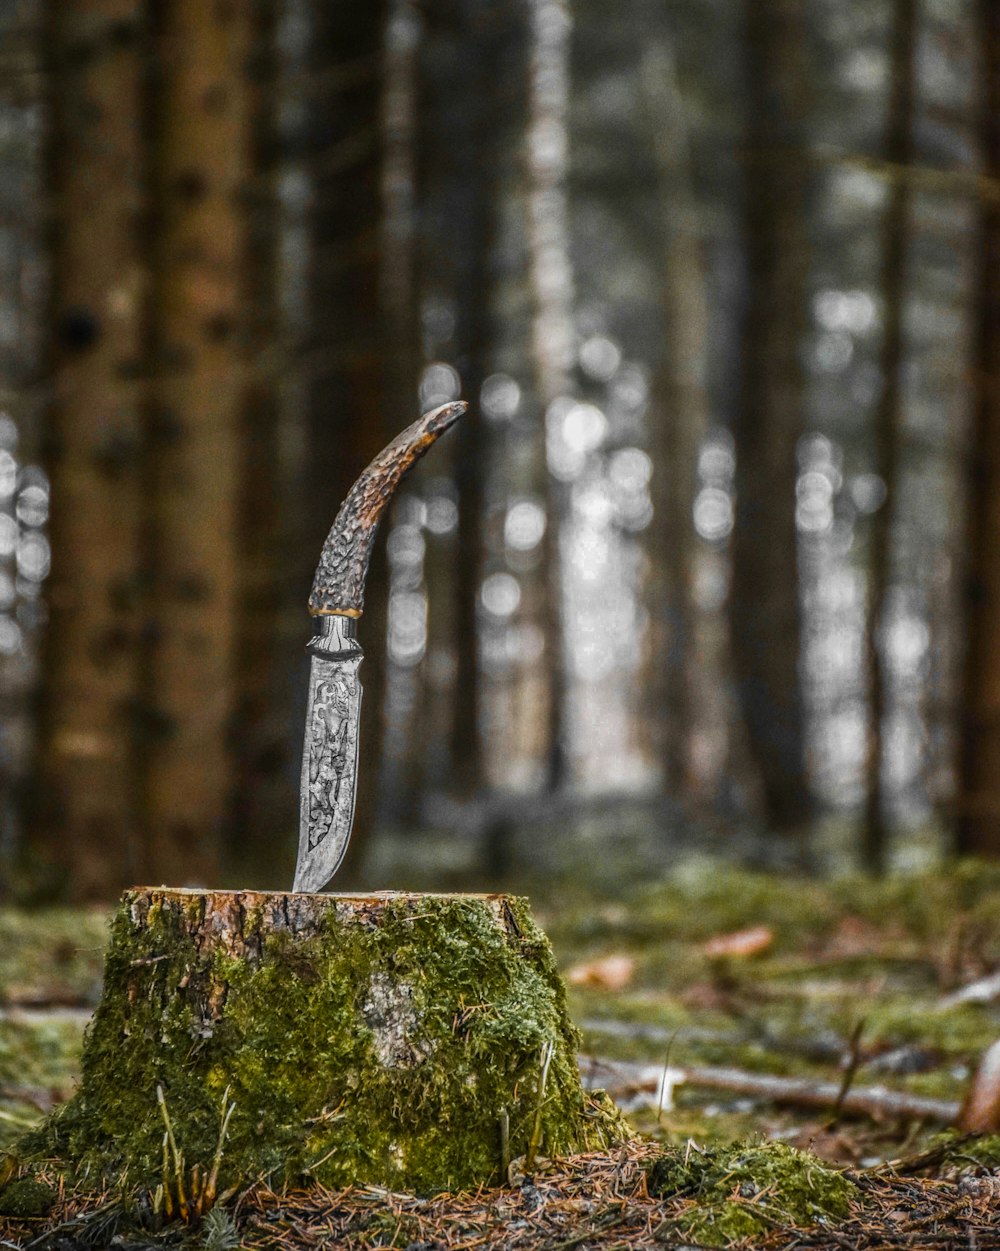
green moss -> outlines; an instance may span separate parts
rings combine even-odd
[[[1000,1167],[1000,1135],[992,1134],[971,1136],[956,1129],[950,1129],[932,1136],[925,1145],[925,1150],[941,1150],[941,1159],[937,1167],[951,1175],[969,1170],[983,1169],[993,1171]]]
[[[0,1018],[0,1085],[49,1088],[67,1085],[68,1076],[75,1072],[79,1064],[82,1025],[73,1019],[56,1017],[36,1019],[24,1018]]]
[[[628,907],[597,906],[588,898],[579,909],[568,908],[549,924],[556,942],[570,938],[575,949],[588,942],[625,941],[629,946],[643,948],[653,957],[656,944],[676,941],[684,946],[749,925],[772,925],[776,935],[775,950],[791,950],[806,937],[824,932],[838,911],[828,887],[814,880],[792,876],[782,877],[749,871],[705,857],[683,862],[669,877],[638,890],[629,897]]]
[[[950,1162],[973,1164],[995,1171],[1000,1165],[1000,1135],[992,1134],[956,1143],[954,1151],[949,1156]]]
[[[38,1092],[64,1099],[70,1096],[73,1078],[78,1073],[83,1025],[81,1020],[71,1017],[50,1017],[34,1018],[0,1018],[0,1150],[13,1142],[28,1126],[41,1119],[38,1104]]]
[[[507,925],[498,923],[494,903],[473,897],[401,897],[384,902],[363,921],[331,906],[320,931],[306,935],[268,929],[252,911],[242,919],[250,954],[236,958],[216,946],[207,954],[190,942],[174,897],[136,926],[126,899],[114,919],[104,996],[87,1035],[80,1092],[29,1146],[106,1175],[127,1169],[131,1180],[154,1186],[162,1177],[163,1122],[155,1091],[162,1085],[177,1144],[188,1165],[209,1166],[218,1144],[221,1103],[226,1091],[234,1104],[219,1187],[264,1174],[277,1181],[311,1178],[328,1186],[374,1183],[420,1191],[470,1186],[499,1176],[500,1120],[507,1116],[510,1157],[526,1153],[535,1120],[544,1048],[553,1045],[540,1112],[541,1154],[554,1155],[602,1147],[627,1133],[617,1115],[583,1099],[576,1064],[578,1037],[567,1015],[564,993],[547,941],[520,900],[510,900]],[[200,906],[194,894],[183,908]]]
[[[32,1178],[25,1178],[13,1182],[0,1191],[0,1215],[11,1217],[38,1217],[47,1215],[54,1205],[57,1195],[51,1187]]]
[[[663,1197],[689,1197],[695,1202],[676,1220],[677,1230],[701,1245],[724,1246],[740,1238],[761,1235],[778,1224],[799,1226],[846,1216],[856,1191],[852,1183],[839,1172],[821,1165],[815,1157],[780,1143],[743,1143],[704,1149],[688,1147],[670,1150],[657,1157],[648,1169],[647,1182],[651,1194]]]
[[[550,919],[548,930],[566,968],[612,954],[634,959],[634,977],[620,990],[570,986],[571,1014],[584,1025],[586,1050],[605,1058],[663,1063],[667,1047],[676,1066],[727,1065],[781,1075],[835,1079],[846,1044],[862,1017],[862,1059],[854,1083],[960,1100],[978,1056],[996,1038],[996,1004],[947,1004],[946,994],[1000,962],[1000,932],[996,924],[1000,869],[987,864],[948,865],[873,882],[858,875],[823,881],[770,877],[700,859],[679,865],[668,879],[648,885],[623,902],[568,899]],[[735,1098],[681,1087],[678,1110],[664,1116],[654,1130],[660,1136],[695,1123],[697,1139],[729,1140],[746,1132],[746,1115]],[[773,929],[773,944],[752,959],[711,960],[704,952],[705,939],[763,924]],[[637,1024],[633,1033],[587,1029],[596,1018]],[[914,1053],[892,1068],[886,1054],[904,1048]],[[649,1130],[651,1117],[641,1111],[632,1116],[639,1129]],[[713,1109],[699,1123],[698,1104]],[[896,1148],[887,1139],[883,1148],[891,1156]]]

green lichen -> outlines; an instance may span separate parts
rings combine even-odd
[[[704,1246],[725,1246],[741,1238],[761,1235],[776,1226],[799,1226],[845,1217],[857,1189],[844,1175],[819,1163],[815,1157],[780,1143],[744,1143],[701,1149],[690,1146],[662,1152],[649,1167],[646,1180],[651,1194],[664,1197],[692,1199],[690,1207],[675,1220],[678,1232]]]
[[[47,1215],[54,1205],[57,1195],[51,1187],[32,1178],[25,1178],[13,1182],[0,1191],[0,1216],[15,1217],[39,1217]]]
[[[549,946],[521,899],[507,902],[509,924],[499,924],[490,901],[476,897],[404,896],[386,901],[364,921],[330,907],[319,931],[306,935],[268,929],[252,910],[242,919],[248,953],[231,956],[215,945],[207,954],[193,944],[177,904],[153,906],[141,927],[135,924],[127,895],[113,922],[103,998],[86,1037],[80,1091],[29,1145],[92,1173],[127,1173],[131,1182],[154,1186],[162,1179],[164,1122],[155,1091],[162,1086],[176,1143],[189,1166],[209,1167],[219,1142],[220,1104],[226,1091],[235,1106],[222,1159],[218,1189],[263,1175],[277,1182],[308,1178],[333,1187],[366,1182],[419,1191],[467,1187],[500,1177],[500,1118],[509,1124],[509,1156],[524,1154],[535,1121],[544,1048],[554,1044],[540,1111],[542,1154],[555,1155],[605,1146],[627,1134],[619,1118],[581,1093],[575,1055],[578,1043]],[[191,895],[182,907],[197,910],[200,897]]]

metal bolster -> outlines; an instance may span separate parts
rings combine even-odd
[[[311,618],[318,631],[307,645],[306,651],[311,655],[327,659],[347,658],[351,656],[360,656],[364,654],[356,639],[357,618],[336,614],[326,614]]]

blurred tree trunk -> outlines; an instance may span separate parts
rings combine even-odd
[[[802,430],[803,371],[800,362],[805,327],[808,260],[806,221],[808,174],[804,129],[809,71],[806,55],[807,33],[802,0],[778,0],[766,6],[743,0],[748,89],[745,152],[744,224],[747,286],[740,354],[741,390],[733,431],[736,443],[736,518],[732,541],[731,634],[737,688],[750,754],[762,782],[765,818],[773,834],[804,840],[810,815],[810,799],[806,780],[800,676],[801,625],[795,512],[798,439]]]
[[[470,796],[482,787],[484,770],[480,723],[480,680],[478,610],[484,555],[483,525],[487,466],[486,430],[478,398],[488,372],[493,342],[493,260],[502,200],[503,111],[508,69],[516,54],[517,8],[499,0],[449,0],[428,11],[428,64],[423,152],[427,153],[424,174],[430,190],[436,185],[440,214],[434,233],[440,245],[427,259],[428,279],[442,283],[455,301],[455,328],[451,358],[462,380],[462,393],[472,405],[454,434],[453,473],[458,492],[458,528],[452,558],[454,574],[451,645],[455,662],[448,741],[452,779],[459,792]],[[432,534],[429,543],[442,543]]]
[[[239,566],[244,590],[236,627],[236,704],[233,721],[234,799],[224,855],[227,869],[239,869],[239,883],[246,884],[249,865],[258,866],[273,883],[274,845],[293,826],[296,804],[287,782],[288,726],[283,702],[274,698],[274,673],[278,660],[280,595],[280,475],[278,377],[279,368],[278,259],[279,233],[277,173],[278,150],[277,111],[278,74],[276,40],[278,0],[248,0],[253,16],[253,48],[248,60],[246,89],[250,96],[250,183],[242,198],[247,208],[248,252],[245,268],[245,342],[248,370],[239,435],[237,542]]]
[[[982,255],[978,270],[979,280],[974,411],[969,463],[969,502],[965,604],[967,641],[963,685],[956,849],[961,853],[1000,857],[1000,549],[997,544],[1000,533],[1000,201],[988,190],[981,205]],[[989,0],[980,0],[978,7],[981,54],[983,58],[982,135],[985,171],[991,180],[1000,179],[1000,9]]]
[[[568,199],[567,195],[569,80],[572,16],[567,0],[530,0],[530,44],[528,76],[529,117],[527,139],[529,268],[533,302],[532,349],[537,396],[540,406],[538,470],[546,503],[547,521],[544,538],[543,620],[546,645],[544,656],[548,723],[545,780],[548,791],[560,790],[569,779],[570,766],[567,718],[570,678],[564,617],[561,540],[567,490],[547,469],[546,419],[553,401],[570,393],[574,357],[573,280],[569,251]]]
[[[137,839],[137,777],[133,717],[138,692],[139,625],[136,612],[142,499],[140,438],[146,273],[143,254],[144,156],[140,119],[145,34],[140,0],[51,0],[48,23],[52,102],[50,158],[52,210],[51,356],[52,398],[47,447],[53,499],[51,534],[55,560],[46,590],[51,616],[45,644],[36,800],[27,851],[56,875],[53,884],[77,899],[112,896],[136,874],[140,861]]]
[[[694,597],[695,534],[692,519],[699,447],[707,429],[708,404],[704,376],[708,316],[698,208],[694,192],[688,131],[671,47],[662,41],[645,55],[642,72],[659,170],[664,229],[662,299],[665,333],[663,361],[654,385],[655,418],[651,427],[653,463],[654,549],[651,594],[652,704],[665,782],[671,795],[684,800],[691,793],[690,753],[695,723],[695,680],[697,613]]]
[[[252,91],[247,75],[256,28],[251,6],[187,0],[156,0],[158,60],[154,119],[154,175],[159,204],[155,286],[157,390],[149,421],[150,494],[153,507],[150,566],[154,572],[149,680],[154,707],[146,764],[146,817],[149,828],[147,879],[179,883],[210,880],[217,874],[224,827],[231,811],[234,764],[232,741],[240,614],[253,589],[244,586],[239,537],[240,437],[246,410],[248,320],[244,279],[251,252],[246,196],[253,148]]]
[[[50,266],[51,254],[45,245],[52,232],[51,140],[55,117],[52,66],[55,49],[49,30],[48,6],[38,1],[3,10],[3,75],[0,79],[0,110],[6,121],[2,149],[6,177],[0,183],[0,227],[5,244],[0,251],[0,291],[4,307],[0,352],[0,446],[23,462],[14,491],[0,503],[0,525],[23,531],[18,547],[6,542],[0,565],[0,580],[6,588],[0,625],[7,633],[7,646],[0,657],[4,748],[0,756],[0,903],[32,889],[29,863],[20,864],[38,778],[39,653],[43,646],[46,603],[39,591],[48,574],[47,547],[37,542],[40,527],[47,521],[48,485],[36,467],[45,455],[42,444],[53,397],[47,371],[51,360],[50,325],[53,319],[50,282],[38,281],[40,265]],[[24,538],[35,558],[25,562]],[[37,118],[45,118],[45,129],[38,128]],[[38,867],[44,856],[30,857]]]
[[[455,655],[454,706],[449,740],[453,780],[459,792],[469,796],[482,788],[484,768],[480,721],[481,698],[478,611],[484,559],[484,518],[487,463],[486,426],[481,413],[480,394],[488,373],[492,341],[493,278],[492,265],[501,201],[501,113],[498,106],[504,76],[503,5],[495,0],[453,0],[453,56],[466,75],[464,90],[451,80],[459,99],[453,113],[457,125],[450,137],[453,144],[452,204],[461,233],[454,277],[456,312],[455,364],[462,379],[462,393],[471,406],[456,432],[454,476],[458,491],[458,519],[453,647]]]
[[[469,99],[468,65],[477,63],[478,47],[463,47],[460,31],[465,6],[449,0],[424,10],[413,56],[411,90],[413,200],[418,224],[411,261],[414,304],[420,310],[455,300],[454,267],[465,252],[465,221],[454,217],[456,179],[475,181],[475,170],[457,169],[455,149],[464,122],[456,119],[456,103],[463,115],[476,106]],[[451,730],[455,715],[456,686],[452,666],[454,656],[458,570],[455,532],[441,533],[426,525],[407,544],[411,554],[397,572],[397,586],[413,608],[421,595],[425,604],[423,653],[404,669],[409,698],[393,819],[405,828],[419,826],[427,793],[448,789],[452,777]],[[455,330],[442,338],[440,353],[430,334],[417,344],[418,376],[429,356],[454,359]],[[434,469],[455,478],[455,442],[470,414],[436,455]],[[435,488],[421,473],[410,489],[417,509],[432,507]],[[429,407],[445,398],[443,392],[420,404]],[[455,308],[455,323],[462,314]]]
[[[862,858],[865,868],[876,874],[885,871],[888,841],[884,770],[888,669],[886,650],[887,607],[891,581],[893,520],[899,484],[899,457],[904,422],[903,399],[904,316],[906,281],[906,258],[909,233],[909,187],[905,171],[913,159],[912,133],[915,99],[917,0],[898,0],[894,7],[890,69],[891,75],[885,159],[900,172],[892,179],[882,225],[882,268],[881,287],[883,318],[880,358],[881,390],[874,425],[875,456],[874,469],[886,486],[886,504],[873,516],[864,643],[868,686],[868,733]]]
[[[309,251],[308,316],[304,357],[306,410],[301,486],[302,545],[300,573],[304,644],[309,626],[304,607],[323,541],[350,486],[390,437],[416,416],[416,404],[403,413],[387,411],[385,326],[380,305],[380,285],[383,71],[388,1],[330,4],[315,0],[311,9],[310,51],[307,64],[304,161],[311,188],[306,245]],[[386,605],[385,532],[378,542],[366,588],[365,611],[358,632],[367,657],[361,676],[365,690],[359,765],[359,787],[354,832],[341,875],[347,883],[356,872],[375,821],[383,735],[382,711],[386,655]]]
[[[417,411],[421,353],[416,268],[417,248],[418,58],[425,36],[420,11],[414,0],[390,0],[385,39],[382,108],[383,153],[380,285],[387,411],[397,415],[400,428]],[[390,659],[388,641],[391,570],[384,557],[371,576],[383,579],[382,593],[376,597],[377,618],[368,627],[384,640],[380,673],[366,678],[367,716],[378,716],[379,768],[360,780],[360,802],[385,823],[408,825],[415,821],[414,807],[422,782],[422,733],[412,717],[403,717],[399,739],[407,746],[404,767],[394,777],[387,771],[385,758],[389,732]],[[423,675],[406,672],[405,683],[420,684]],[[384,524],[391,530],[395,511]]]

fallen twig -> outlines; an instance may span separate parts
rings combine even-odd
[[[885,1161],[862,1172],[849,1172],[849,1176],[856,1181],[865,1176],[872,1178],[888,1174],[900,1177],[911,1176],[936,1168],[955,1154],[964,1145],[977,1136],[972,1134],[967,1134],[956,1138],[949,1138],[948,1141],[935,1143],[932,1147],[918,1153]]]
[[[836,1126],[841,1117],[845,1101],[851,1089],[861,1058],[860,1042],[865,1023],[864,1018],[857,1021],[851,1035],[849,1052],[843,1076],[834,1106],[833,1115],[831,1121],[831,1128]]]
[[[741,1094],[788,1106],[826,1109],[835,1107],[843,1083],[751,1073],[731,1067],[697,1066],[675,1070],[674,1083]],[[867,1115],[875,1119],[890,1117],[927,1119],[950,1125],[956,1123],[960,1107],[959,1102],[871,1086],[853,1088],[844,1095],[841,1106],[842,1113]],[[581,1057],[581,1068],[584,1084],[589,1088],[603,1087],[610,1095],[648,1093],[655,1100],[660,1090],[663,1074],[662,1066],[601,1060],[593,1057]]]

